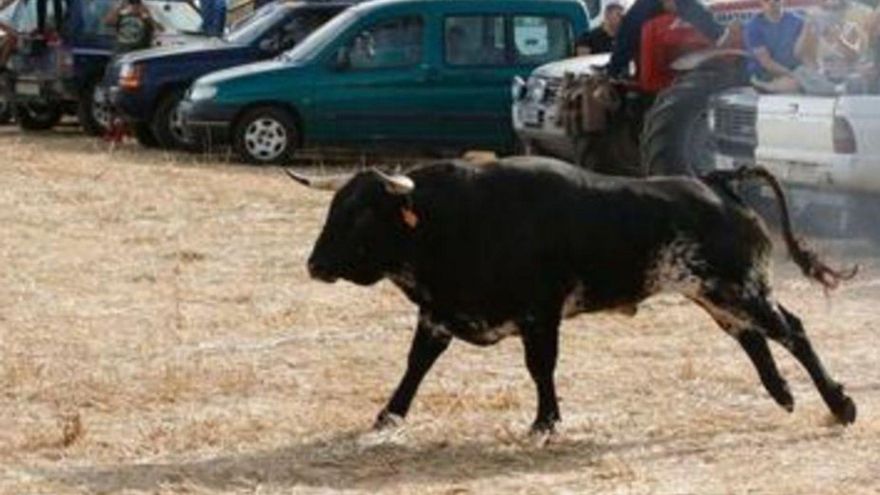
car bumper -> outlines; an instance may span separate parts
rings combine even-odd
[[[558,115],[557,105],[552,103],[544,104],[524,100],[515,102],[512,107],[512,119],[514,129],[519,139],[530,148],[536,148],[540,151],[568,161],[575,161],[575,143],[573,137],[567,134]]]
[[[122,89],[117,86],[112,86],[106,89],[107,96],[115,112],[127,122],[132,123],[145,122],[149,120],[149,114],[147,110],[136,95]]]
[[[868,193],[880,195],[880,156],[867,156],[832,154],[826,154],[820,157],[814,157],[809,160],[798,161],[789,159],[784,160],[766,153],[762,153],[760,147],[756,154],[756,163],[764,166],[782,180],[789,184],[829,190],[835,190]]]
[[[180,110],[183,121],[184,131],[187,140],[196,143],[210,145],[229,144],[231,137],[231,128],[232,120],[238,112],[238,107],[217,105],[210,101],[196,102],[185,100],[180,103]]]
[[[59,80],[44,80],[26,77],[9,78],[7,91],[11,100],[18,102],[41,101],[76,101],[77,97],[70,84]]]

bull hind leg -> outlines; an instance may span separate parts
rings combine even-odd
[[[826,404],[840,423],[849,424],[855,421],[857,414],[857,409],[853,400],[844,393],[843,385],[831,378],[815,352],[799,318],[779,303],[778,310],[773,315],[775,326],[768,336],[783,345],[807,370]]]
[[[761,382],[768,394],[782,407],[790,413],[794,408],[794,400],[787,383],[780,373],[768,346],[766,337],[758,330],[748,327],[731,313],[697,298],[696,302],[702,306],[728,334],[735,338],[747,355],[758,373]]]
[[[848,424],[854,422],[856,415],[856,404],[843,391],[843,387],[828,374],[811,344],[799,319],[783,307],[770,299],[768,290],[747,291],[740,287],[727,286],[704,294],[704,305],[712,311],[726,314],[785,347],[800,363],[807,371],[829,409],[841,423]]]

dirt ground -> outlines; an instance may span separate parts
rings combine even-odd
[[[859,404],[859,418],[852,428],[835,425],[803,370],[777,346],[773,349],[798,401],[789,415],[767,397],[744,353],[695,306],[673,295],[649,299],[634,318],[614,315],[583,316],[565,323],[557,378],[563,417],[561,432],[543,447],[526,434],[534,412],[534,390],[524,366],[520,341],[511,338],[488,350],[455,342],[426,380],[404,428],[381,435],[369,434],[369,425],[401,375],[415,318],[414,308],[387,282],[365,290],[348,284],[324,285],[307,279],[304,263],[322,221],[330,197],[295,186],[276,169],[258,169],[124,146],[114,148],[71,132],[26,137],[7,127],[0,134],[0,494],[117,493],[476,493],[847,494],[880,492],[880,333],[880,254],[865,243],[842,242],[822,246],[831,260],[861,263],[861,276],[829,296],[799,276],[781,255],[776,263],[776,294],[802,317],[822,358]]]

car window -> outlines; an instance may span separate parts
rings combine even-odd
[[[423,43],[423,22],[420,16],[406,16],[374,25],[362,31],[346,45],[346,50],[349,60],[349,68],[354,70],[402,67],[410,66],[420,63],[422,59]]]
[[[506,46],[505,21],[503,16],[454,16],[445,18],[444,25],[444,59],[446,64],[454,66],[493,66],[506,64]]]
[[[332,18],[338,12],[334,10],[316,10],[301,10],[291,15],[276,29],[265,38],[264,42],[272,46],[272,51],[277,51],[288,50],[297,44],[305,38],[312,32]]]
[[[202,20],[201,16],[194,6],[190,2],[178,0],[169,0],[165,1],[153,0],[144,0],[144,4],[150,12],[153,19],[163,27],[165,33],[192,33],[199,32],[201,28]]]
[[[572,50],[572,30],[570,24],[566,19],[557,17],[531,16],[513,16],[513,33],[514,63],[531,65],[542,64],[569,56]]]
[[[36,4],[36,1],[29,2],[13,2],[12,9],[9,13],[9,23],[19,32],[30,32],[36,30],[37,25]],[[56,16],[53,2],[47,2],[46,26],[55,26],[57,23],[55,17]]]
[[[89,0],[82,3],[83,34],[87,36],[112,36],[114,32],[112,27],[105,24],[104,20],[108,13],[115,5],[114,0]]]
[[[226,36],[226,40],[232,43],[243,44],[248,45],[254,42],[259,38],[284,15],[284,10],[275,4],[270,4],[261,8],[235,24]]]

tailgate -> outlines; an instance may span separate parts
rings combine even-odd
[[[837,99],[825,97],[815,97],[800,95],[762,95],[758,104],[757,134],[758,142],[756,157],[762,158],[811,162],[815,162],[818,156],[834,153],[833,132],[834,115]]]

